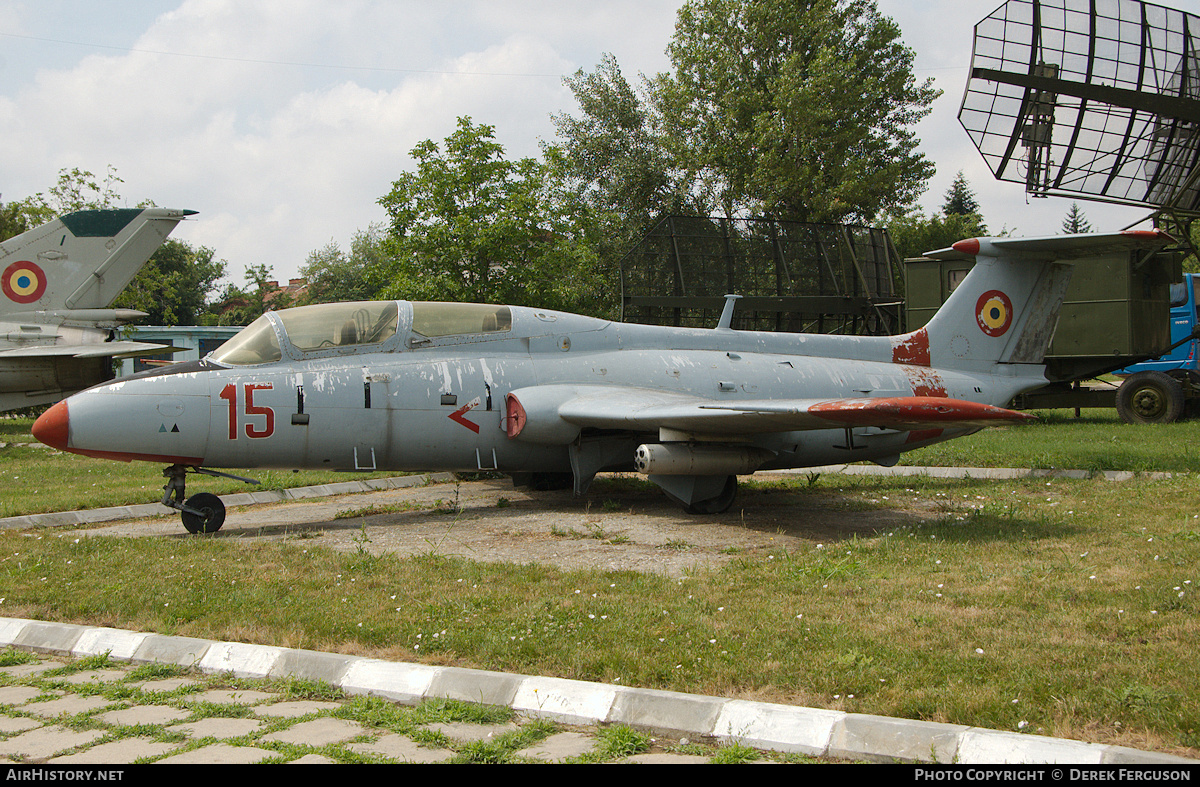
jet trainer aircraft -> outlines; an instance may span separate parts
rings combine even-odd
[[[77,211],[0,243],[0,411],[50,403],[113,377],[112,358],[170,352],[170,346],[116,340],[114,328],[147,315],[137,310],[108,308],[183,218],[196,212],[154,208]]]
[[[163,503],[179,510],[189,532],[214,532],[224,523],[224,507],[215,495],[201,493],[185,499],[186,472],[225,475],[209,468],[323,468],[339,470],[498,470],[534,487],[568,478],[581,494],[599,471],[640,471],[693,513],[722,513],[735,499],[736,476],[766,470],[861,461],[894,465],[902,452],[998,425],[1022,422],[1033,417],[1001,407],[1017,394],[1045,384],[1043,359],[1075,259],[1156,249],[1171,241],[1163,232],[1149,231],[1030,239],[970,239],[930,255],[943,258],[976,257],[976,265],[925,328],[901,336],[875,337],[752,332],[731,329],[732,296],[715,330],[636,325],[538,309],[494,305],[392,301],[335,303],[268,312],[204,359],[97,386],[53,406],[33,426],[37,439],[56,448],[95,457],[166,463]]]

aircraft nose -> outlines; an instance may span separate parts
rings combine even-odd
[[[32,429],[33,436],[44,444],[60,450],[66,450],[69,436],[69,424],[68,407],[66,399],[57,403],[44,413],[35,422]]]

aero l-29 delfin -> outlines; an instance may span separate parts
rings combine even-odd
[[[185,474],[220,468],[325,468],[337,470],[496,470],[534,487],[567,480],[581,494],[600,471],[638,471],[693,513],[719,513],[731,506],[739,474],[864,460],[892,466],[903,452],[974,432],[985,426],[1023,422],[1033,417],[1002,407],[1017,394],[1046,384],[1042,362],[1073,267],[1079,258],[1155,250],[1171,240],[1158,230],[1031,239],[970,239],[930,255],[943,258],[976,257],[977,263],[930,322],[915,332],[888,338],[738,331],[731,328],[732,297],[714,330],[648,326],[515,306],[394,301],[333,303],[268,312],[206,358],[99,385],[55,405],[34,424],[36,438],[53,447],[89,456],[166,463],[164,504],[180,510],[187,530],[213,532],[226,515],[218,497],[204,492],[185,499]]]
[[[196,211],[151,208],[90,210],[71,213],[0,243],[0,411],[50,403],[114,377],[112,358],[170,352],[172,347],[117,339],[116,327],[147,315],[139,310],[108,308],[181,220]]]

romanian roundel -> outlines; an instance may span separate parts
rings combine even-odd
[[[33,303],[42,297],[47,287],[46,277],[42,269],[35,263],[28,261],[19,261],[11,264],[0,275],[0,286],[5,296],[16,303],[25,304]]]
[[[1013,311],[1011,301],[1002,291],[992,290],[982,294],[977,302],[977,319],[980,329],[986,334],[993,337],[1002,336],[1010,327],[1013,317]]]

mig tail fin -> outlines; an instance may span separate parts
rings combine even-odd
[[[0,243],[0,315],[28,312],[62,312],[107,308],[161,245],[179,222],[196,211],[150,208],[90,210],[74,212]]]
[[[986,372],[998,364],[1041,364],[1057,323],[1059,311],[1075,264],[1091,258],[1137,253],[1150,253],[1173,242],[1168,234],[1156,230],[1098,234],[1070,235],[1036,238],[980,238],[961,241],[950,248],[926,254],[937,259],[975,259],[975,265],[925,327],[895,339],[895,361],[944,368]]]

